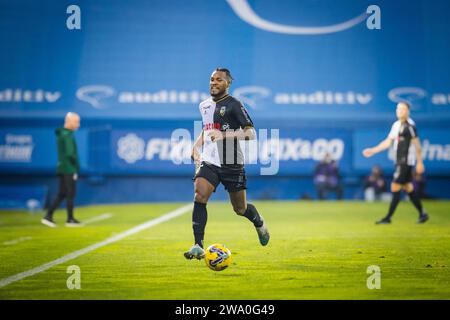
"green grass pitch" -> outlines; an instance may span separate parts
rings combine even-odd
[[[271,241],[267,247],[260,246],[254,229],[249,221],[234,214],[229,203],[211,202],[208,206],[208,221],[205,244],[222,243],[232,250],[233,262],[229,268],[220,272],[210,271],[203,261],[185,260],[182,253],[192,245],[191,212],[187,213],[29,277],[0,288],[0,299],[205,299],[209,300],[254,299],[450,299],[450,202],[438,201],[424,203],[431,218],[425,225],[418,225],[416,211],[409,202],[401,202],[391,225],[375,225],[374,221],[382,217],[387,209],[388,203],[338,202],[254,202],[267,221],[271,234]],[[106,213],[112,213],[112,218],[92,223],[82,228],[64,228],[65,210],[56,211],[55,219],[60,227],[52,229],[40,224],[41,215],[7,211],[0,211],[0,280],[41,265],[125,231],[139,224],[162,215],[183,205],[183,203],[166,204],[143,204],[76,207],[76,218],[84,220]],[[68,278],[67,267],[75,264],[81,269],[81,289],[68,290],[66,283]],[[368,276],[367,269],[371,264],[381,268],[381,288],[369,290],[366,284]]]

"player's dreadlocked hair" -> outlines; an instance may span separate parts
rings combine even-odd
[[[215,71],[218,71],[225,72],[227,77],[228,82],[231,84],[234,79],[231,75],[231,73],[228,68],[223,68],[217,67]]]

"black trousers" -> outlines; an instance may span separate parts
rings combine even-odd
[[[67,210],[68,220],[73,219],[74,200],[76,193],[76,179],[74,174],[62,174],[58,175],[59,181],[59,189],[58,193],[56,197],[51,204],[48,210],[47,215],[48,218],[52,218],[54,212],[59,206],[64,199],[66,199],[67,205]]]

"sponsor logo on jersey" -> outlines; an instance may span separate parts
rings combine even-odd
[[[207,105],[209,106],[203,107],[203,114],[206,114],[208,109],[210,109],[211,105]]]
[[[205,123],[203,129],[206,130],[213,130],[215,129],[220,130],[221,128],[221,127],[220,123]]]

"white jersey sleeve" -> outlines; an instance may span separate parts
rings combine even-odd
[[[394,140],[398,137],[400,126],[400,121],[395,121],[397,122],[394,122],[388,135],[388,138],[392,140]]]

